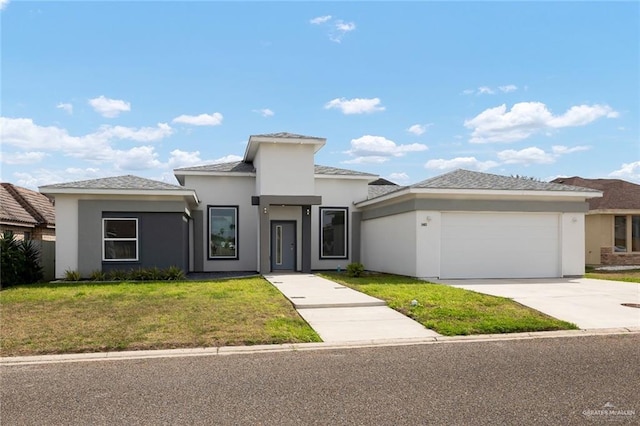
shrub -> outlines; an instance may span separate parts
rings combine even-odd
[[[67,269],[64,274],[65,274],[65,280],[68,281],[80,281],[81,277],[79,272],[75,270],[71,270]]]
[[[167,268],[162,271],[163,273],[163,278],[166,280],[183,280],[185,277],[184,271],[180,268],[176,266],[172,266],[168,268]]]
[[[107,275],[106,273],[100,270],[94,270],[90,275],[90,280],[95,281],[106,281]]]
[[[116,281],[123,281],[128,279],[128,275],[126,271],[115,269],[117,270],[113,270],[109,271],[108,276],[109,280]]]
[[[363,264],[358,262],[354,262],[347,265],[346,272],[347,270],[347,275],[351,277],[359,277],[363,274],[364,270],[364,266]]]
[[[39,260],[40,258],[40,253],[31,240],[27,240],[17,241],[12,231],[4,231],[0,237],[0,247],[1,261],[0,268],[1,272],[0,281],[2,286],[9,286],[17,284],[27,284],[36,282],[42,279],[43,275]]]

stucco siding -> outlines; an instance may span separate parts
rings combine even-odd
[[[344,269],[348,263],[359,260],[354,258],[354,247],[359,257],[361,249],[360,245],[361,241],[360,236],[361,230],[356,228],[360,223],[359,217],[354,221],[353,214],[359,212],[352,203],[366,199],[368,188],[367,181],[363,179],[315,178],[315,195],[322,196],[322,205],[312,207],[311,234],[312,238],[311,249],[312,269],[319,270],[334,270],[339,267]],[[340,207],[349,209],[347,228],[347,259],[320,259],[320,207]]]
[[[366,269],[375,271],[413,276],[417,276],[416,263],[417,244],[416,229],[416,212],[409,212],[392,216],[388,216],[362,222],[362,239],[361,256]]]
[[[561,218],[562,270],[562,275],[566,277],[579,276],[584,276],[585,256],[585,218],[584,214],[572,213],[564,213]]]
[[[250,176],[185,176],[185,187],[196,190],[201,203],[194,211],[194,269],[199,272],[230,271],[258,271],[258,206],[251,205],[251,198],[255,193],[255,178]],[[238,239],[238,260],[214,260],[208,259],[208,251],[209,239],[208,234],[209,206],[238,206],[238,221],[237,225]]]
[[[57,233],[55,245],[56,254],[55,265],[55,278],[64,278],[65,270],[74,271],[78,269],[78,202],[77,197],[61,195],[57,195],[55,199],[56,225],[56,229]]]
[[[436,278],[440,276],[441,251],[441,230],[442,218],[441,212],[433,211],[417,211],[415,218],[416,236],[417,240],[416,249],[416,257],[417,261],[416,268],[416,276],[423,278]]]
[[[262,143],[256,155],[256,172],[257,178],[255,182],[258,195],[309,195],[314,193],[314,146],[302,144],[272,144]]]

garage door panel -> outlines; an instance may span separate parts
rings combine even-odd
[[[559,218],[558,214],[518,213],[443,213],[441,237],[442,250],[441,265],[441,278],[503,278],[554,277],[559,276]]]

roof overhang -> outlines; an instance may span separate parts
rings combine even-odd
[[[421,196],[428,196],[442,198],[464,198],[487,199],[528,199],[532,200],[551,199],[570,199],[576,201],[585,201],[589,199],[603,196],[601,192],[563,191],[546,191],[524,190],[490,190],[468,189],[414,188],[408,187],[401,190],[393,192],[371,199],[362,201],[354,204],[360,208],[370,206],[383,202],[390,201],[401,198],[405,198],[412,195],[416,197]]]
[[[253,161],[260,144],[264,143],[269,144],[279,144],[302,145],[314,145],[314,154],[326,144],[326,138],[311,138],[297,137],[293,138],[289,137],[281,137],[256,135],[252,135],[249,139],[245,152],[243,161],[248,162]]]
[[[95,189],[73,188],[55,188],[39,187],[40,192],[46,195],[79,195],[120,196],[132,196],[171,197],[183,197],[187,203],[191,205],[198,205],[200,202],[195,191],[190,189],[180,190],[168,190],[122,189]]]

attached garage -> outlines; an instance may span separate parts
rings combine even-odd
[[[544,278],[582,276],[584,272],[584,222],[588,199],[601,196],[600,192],[584,188],[463,170],[458,170],[406,187],[378,188],[371,198],[355,205],[361,212],[362,234],[362,261],[367,269],[383,272],[398,273],[422,278],[457,279],[500,278]]]
[[[441,229],[441,257],[440,278],[523,278],[556,277],[561,276],[560,241],[560,218],[558,213],[522,213],[481,212],[477,213],[443,213]]]

